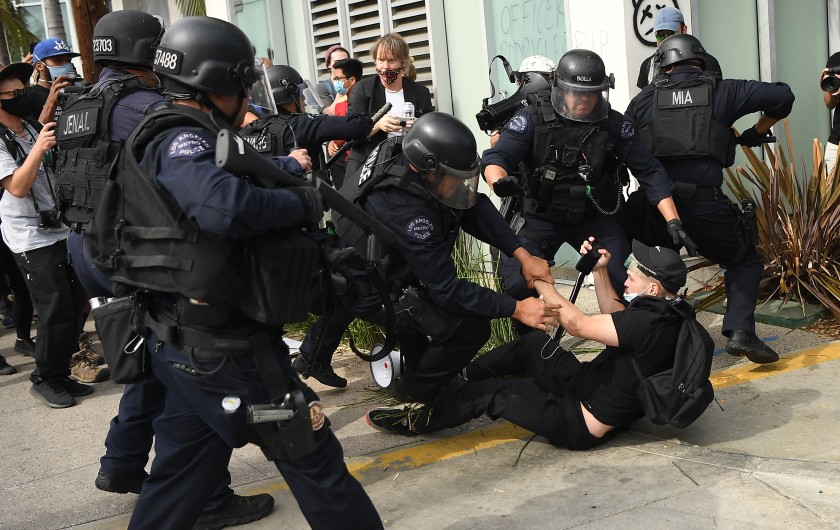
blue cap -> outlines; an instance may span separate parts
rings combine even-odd
[[[658,10],[654,17],[654,31],[668,30],[669,31],[679,32],[679,31],[684,23],[684,17],[680,10],[669,6]]]
[[[81,54],[73,52],[67,44],[62,39],[50,38],[41,41],[37,44],[35,46],[32,53],[34,62],[41,62],[50,57],[68,55],[75,58]]]

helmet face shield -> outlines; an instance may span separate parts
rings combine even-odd
[[[454,209],[463,210],[471,208],[477,201],[480,167],[480,159],[477,158],[473,168],[466,171],[457,170],[441,164],[436,171],[424,173],[424,179],[427,189],[432,196],[447,207]]]
[[[261,112],[261,116],[265,116],[277,114],[277,110],[272,92],[266,74],[265,67],[262,61],[257,60],[254,68],[256,76],[256,80],[251,87],[250,100],[251,105]]]
[[[609,85],[607,81],[600,86],[593,87],[575,86],[556,80],[551,94],[552,106],[558,114],[570,120],[580,122],[600,122],[607,117],[610,109],[609,102]]]

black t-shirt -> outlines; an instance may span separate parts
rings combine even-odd
[[[50,93],[50,89],[37,84],[29,86],[29,96],[35,108],[34,115],[27,118],[37,121],[45,105]]]
[[[828,140],[830,142],[836,144],[840,143],[840,112],[835,108],[833,116],[832,126]],[[826,68],[834,66],[840,66],[840,51],[830,56],[826,64]]]
[[[641,89],[648,85],[653,80],[650,71],[653,55],[651,55],[641,63],[639,74],[637,81],[637,87]],[[706,54],[706,67],[704,71],[716,78],[722,79],[722,70],[716,58],[710,54]],[[657,75],[663,72],[659,71]]]
[[[625,309],[611,314],[617,333],[619,347],[608,347],[589,363],[583,363],[574,381],[575,395],[599,421],[607,425],[622,426],[642,417],[644,413],[636,396],[640,381],[633,366],[631,355],[635,358],[644,377],[669,369],[673,364],[677,340],[683,318],[668,306],[668,302],[661,299],[652,300],[648,297],[640,297]]]

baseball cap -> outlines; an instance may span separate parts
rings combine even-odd
[[[62,39],[54,38],[48,38],[36,44],[32,52],[34,61],[42,61],[41,62],[50,57],[68,55],[75,58],[81,54],[73,52],[70,48]]]
[[[662,285],[664,289],[671,293],[675,293],[686,284],[687,269],[683,261],[676,252],[668,248],[657,246],[649,247],[635,240],[632,243],[632,253],[631,258],[636,260],[641,266],[641,272],[658,280]]]
[[[673,7],[667,6],[657,11],[654,17],[654,31],[666,30],[671,31],[678,32],[684,23],[684,17],[680,10]]]
[[[0,67],[0,82],[9,78],[18,78],[24,85],[28,85],[34,68],[31,64],[25,63],[12,63],[4,67]]]
[[[342,50],[348,54],[348,58],[351,55],[347,49],[342,46],[337,44],[330,47],[327,50],[324,57],[328,67],[331,66],[330,57],[333,52],[337,50]]]
[[[535,72],[551,74],[556,67],[554,62],[546,57],[538,55],[528,57],[524,58],[519,68],[518,72]]]

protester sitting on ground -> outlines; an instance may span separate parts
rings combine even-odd
[[[452,392],[432,407],[411,409],[381,408],[370,411],[366,416],[367,423],[378,430],[407,435],[430,432],[462,424],[485,413],[492,419],[503,418],[545,437],[554,445],[571,449],[587,449],[603,443],[645,414],[636,394],[641,382],[633,366],[633,359],[645,377],[673,367],[677,340],[684,319],[667,305],[688,305],[675,294],[685,285],[688,270],[677,253],[663,247],[647,247],[634,240],[631,255],[628,259],[623,303],[608,278],[606,266],[611,257],[607,250],[599,250],[601,255],[592,271],[601,314],[588,316],[558,293],[551,284],[536,280],[535,286],[546,303],[560,303],[559,322],[571,335],[605,344],[607,348],[590,362],[580,362],[573,353],[563,348],[546,333],[535,331],[487,353],[468,365],[464,372],[466,380],[451,384]],[[591,250],[591,242],[585,241],[580,249],[583,254]]]

